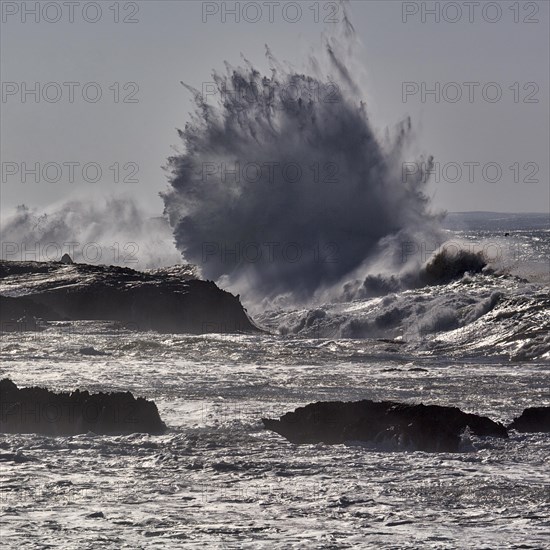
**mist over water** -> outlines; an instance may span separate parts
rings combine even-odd
[[[265,50],[271,73],[264,74],[244,58],[237,68],[226,63],[224,72],[213,72],[213,83],[200,91],[186,86],[194,94],[195,108],[189,123],[179,132],[184,151],[168,159],[169,189],[162,196],[178,247],[186,261],[199,265],[205,278],[219,281],[226,288],[241,293],[252,302],[287,297],[294,302],[353,293],[369,272],[383,276],[420,268],[421,258],[403,254],[404,247],[425,241],[442,242],[438,216],[432,213],[424,191],[427,179],[422,171],[402,177],[402,165],[406,161],[429,167],[432,158],[412,159],[408,157],[414,137],[411,120],[404,121],[381,137],[369,119],[366,100],[353,68],[356,62],[357,42],[352,24],[347,17],[325,40],[322,56],[311,56],[302,72],[278,61],[267,45]]]
[[[174,246],[170,228],[164,217],[151,218],[130,197],[112,197],[99,201],[87,201],[80,199],[73,199],[46,209],[32,209],[24,205],[17,207],[14,212],[3,217],[1,226],[2,242],[1,259],[17,261],[59,261],[64,254],[69,254],[75,262],[116,265],[137,269],[161,267],[181,263],[181,256]]]

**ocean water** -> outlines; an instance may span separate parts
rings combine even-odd
[[[456,406],[507,423],[527,406],[550,405],[550,365],[549,226],[519,219],[491,220],[481,226],[449,219],[448,237],[491,253],[492,273],[469,275],[445,285],[420,288],[362,300],[318,305],[307,309],[264,311],[254,319],[270,333],[255,335],[210,334],[199,336],[126,331],[108,322],[53,323],[42,333],[2,333],[0,375],[22,386],[39,384],[55,390],[128,391],[154,400],[170,430],[164,435],[98,436],[92,433],[71,437],[0,434],[1,532],[2,548],[286,548],[550,548],[550,434],[512,434],[509,440],[464,435],[461,453],[435,454],[371,445],[294,445],[262,427],[261,417],[274,417],[316,400],[385,399]],[[82,347],[92,347],[102,355],[82,355]]]

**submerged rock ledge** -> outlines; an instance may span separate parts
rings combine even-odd
[[[136,433],[163,434],[167,429],[160,417],[155,403],[142,398],[136,398],[129,392],[103,393],[91,394],[87,391],[76,390],[71,393],[54,393],[44,388],[36,387],[18,388],[10,379],[2,379],[0,383],[0,433],[37,433],[54,436],[66,436],[92,432],[101,435],[120,435]]]
[[[455,407],[419,404],[415,405],[397,403],[388,401],[378,402],[364,400],[355,402],[319,402],[298,408],[293,412],[286,413],[279,420],[262,419],[264,427],[286,437],[290,442],[300,444],[311,443],[339,444],[349,441],[360,441],[386,444],[390,441],[396,448],[434,452],[459,452],[462,433],[468,427],[474,435],[508,438],[506,427],[486,417],[465,413]]]
[[[33,319],[48,321],[69,320],[109,320],[122,322],[137,330],[155,330],[161,332],[190,333],[194,334],[255,332],[259,330],[250,320],[238,297],[220,289],[214,282],[197,279],[187,266],[179,266],[142,272],[123,267],[56,262],[17,262],[0,260],[0,330],[7,331],[35,330]]]

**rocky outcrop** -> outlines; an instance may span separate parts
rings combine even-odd
[[[61,258],[60,262],[64,264],[72,264],[74,263],[72,259],[69,254],[64,254]]]
[[[519,417],[515,418],[512,423],[508,427],[508,429],[513,429],[519,432],[543,432],[550,433],[550,406],[546,407],[536,407],[526,408]]]
[[[474,435],[483,436],[508,437],[506,428],[502,425],[482,416],[464,413],[459,408],[420,404],[413,405],[390,402],[375,402],[368,400],[355,402],[319,402],[299,408],[282,416],[279,420],[262,419],[265,428],[277,432],[293,443],[314,443],[337,444],[349,441],[360,441],[386,444],[390,442],[398,449],[410,449],[431,452],[459,452],[461,436],[467,426]]]
[[[66,436],[92,432],[97,434],[114,435],[136,433],[163,434],[167,428],[160,418],[156,404],[143,398],[135,398],[130,392],[102,393],[91,394],[87,391],[76,390],[71,393],[55,393],[43,388],[36,387],[18,388],[10,379],[2,379],[0,383],[0,433],[38,433],[53,436]]]
[[[54,262],[20,262],[0,261],[0,328],[4,330],[17,330],[22,318],[38,318],[46,321],[55,320],[109,320],[118,321],[138,330],[155,330],[160,332],[199,333],[219,332],[224,333],[253,332],[258,330],[248,317],[238,298],[218,288],[214,282],[196,279],[187,266],[180,266],[143,272],[122,267]]]

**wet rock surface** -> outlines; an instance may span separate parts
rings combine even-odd
[[[115,435],[135,433],[163,434],[167,429],[160,417],[155,403],[142,398],[135,398],[130,392],[102,393],[91,394],[87,391],[76,390],[70,393],[55,393],[43,388],[35,387],[19,388],[7,378],[0,381],[0,433],[37,433],[54,436],[65,436],[92,432],[99,435]]]
[[[516,430],[520,432],[545,432],[550,433],[550,406],[548,407],[536,407],[526,408],[519,417],[515,418],[508,428]]]
[[[461,437],[467,426],[474,435],[508,438],[507,429],[501,424],[493,421],[486,417],[465,413],[455,407],[419,404],[415,405],[397,403],[388,401],[378,402],[364,400],[355,402],[317,402],[297,409],[284,415],[278,420],[262,419],[265,428],[274,431],[287,438],[290,442],[299,444],[310,443],[338,444],[350,441],[360,441],[386,444],[393,443],[397,449],[426,451],[431,452],[456,452],[460,450]]]
[[[33,330],[33,324],[22,323],[21,319],[32,317],[45,321],[72,320],[111,320],[123,322],[137,330],[155,330],[161,332],[190,333],[197,334],[254,332],[258,330],[248,317],[238,297],[219,289],[214,282],[200,280],[194,277],[188,266],[178,266],[141,272],[126,268],[111,266],[55,262],[22,262],[0,261],[0,330]]]

